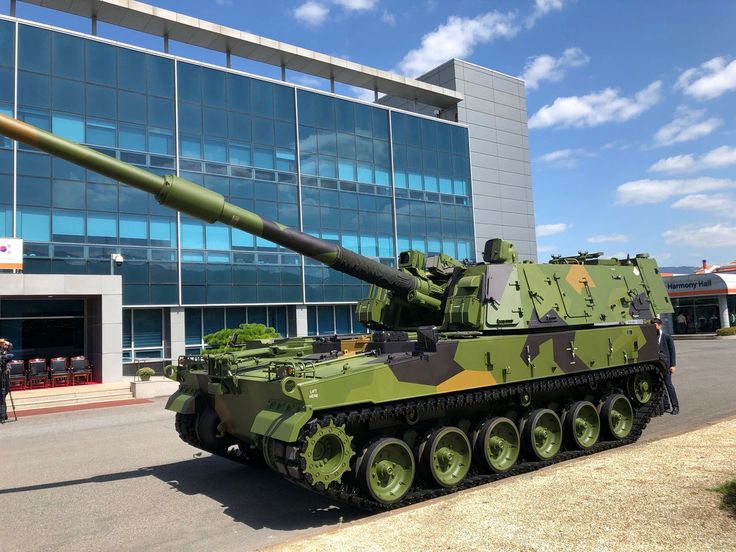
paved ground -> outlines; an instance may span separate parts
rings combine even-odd
[[[181,442],[173,430],[173,414],[163,411],[163,400],[149,404],[31,417],[0,427],[0,501],[4,514],[0,550],[74,550],[171,549],[248,550],[291,539],[305,532],[366,516],[361,512],[338,506],[286,482],[266,470],[254,470],[196,451]],[[735,341],[677,341],[680,369],[675,380],[681,396],[682,414],[655,419],[644,435],[648,441],[692,429],[736,413]]]

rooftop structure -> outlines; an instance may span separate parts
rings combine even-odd
[[[171,40],[257,61],[267,64],[320,77],[349,85],[368,89],[378,93],[399,97],[442,108],[454,106],[465,97],[460,92],[285,43],[132,0],[23,0],[28,3],[93,19],[93,27],[99,21],[161,37],[167,42]]]

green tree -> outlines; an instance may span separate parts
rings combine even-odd
[[[207,345],[207,353],[224,352],[237,349],[231,344],[241,344],[251,340],[268,339],[272,339],[281,337],[279,333],[272,327],[268,327],[263,324],[253,323],[249,324],[242,324],[236,329],[226,328],[207,335],[204,338]]]

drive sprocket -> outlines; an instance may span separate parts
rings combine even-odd
[[[331,483],[340,480],[344,473],[351,470],[350,463],[352,457],[356,454],[352,447],[353,437],[347,434],[344,424],[338,427],[331,418],[326,424],[324,420],[320,423],[316,421],[308,426],[301,453],[302,463],[302,472],[306,481],[316,487],[327,487]]]

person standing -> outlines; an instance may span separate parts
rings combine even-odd
[[[678,329],[678,333],[683,334],[687,333],[687,319],[685,313],[682,311],[678,314],[677,319]]]
[[[0,423],[4,423],[7,419],[7,413],[6,396],[9,391],[9,370],[7,364],[7,360],[5,356],[10,347],[10,343],[4,339],[0,338]]]
[[[675,388],[672,382],[672,376],[676,371],[676,355],[673,337],[662,330],[662,319],[655,318],[650,321],[654,324],[657,330],[657,336],[659,347],[659,357],[664,363],[666,368],[665,375],[665,383],[667,395],[669,396],[669,402],[671,406],[671,414],[675,415],[679,415],[679,403]]]

